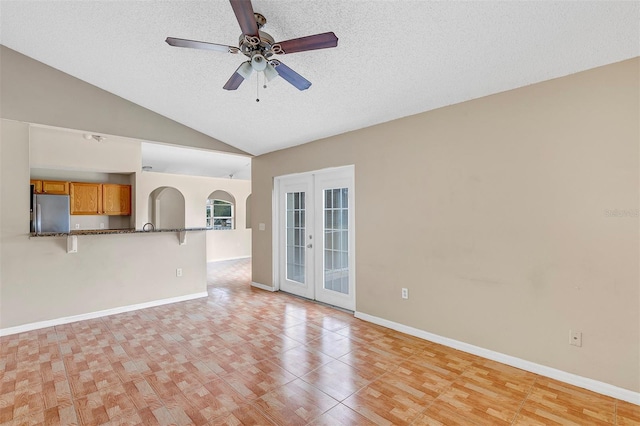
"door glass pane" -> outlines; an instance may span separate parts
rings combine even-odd
[[[340,188],[338,189],[326,189],[324,195],[325,205],[323,206],[324,224],[324,280],[323,284],[325,289],[347,294],[349,293],[348,235],[348,188]]]
[[[286,269],[287,279],[293,281],[301,283],[305,283],[305,228],[304,226],[305,220],[304,200],[305,196],[305,192],[296,192],[292,193],[287,193],[286,202]]]

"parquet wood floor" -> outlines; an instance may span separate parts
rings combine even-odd
[[[640,407],[355,319],[352,315],[281,293],[271,293],[250,287],[250,261],[242,260],[209,264],[209,298],[157,307],[0,338],[0,425],[158,425],[419,425],[640,425]]]

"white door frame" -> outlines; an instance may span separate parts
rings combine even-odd
[[[355,252],[356,254],[355,233],[355,167],[352,165],[339,167],[329,168],[309,172],[284,175],[275,177],[274,180],[272,196],[272,260],[273,290],[276,291],[280,290],[280,254],[281,248],[280,227],[279,220],[281,212],[281,207],[278,202],[281,188],[280,183],[281,179],[296,177],[319,175],[329,175],[333,173],[340,174],[348,173],[351,177],[351,189],[349,192],[349,220],[350,224],[349,231],[349,280],[352,284],[353,307],[350,309],[355,311],[356,281]],[[317,243],[317,248],[321,249],[320,235],[314,235],[314,247]],[[312,257],[318,259],[322,258],[320,252]],[[323,263],[316,263],[318,267]],[[317,221],[322,218],[316,218]]]

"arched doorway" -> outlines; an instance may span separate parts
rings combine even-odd
[[[185,200],[183,194],[175,188],[163,186],[156,189],[149,194],[149,221],[154,225],[155,229],[183,229],[185,226]]]

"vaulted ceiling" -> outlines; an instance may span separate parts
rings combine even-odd
[[[638,56],[640,52],[640,7],[638,2],[597,1],[593,2],[537,1],[486,2],[398,1],[281,1],[253,0],[253,8],[268,19],[264,29],[278,41],[332,30],[340,40],[336,48],[278,56],[284,63],[312,82],[310,90],[299,91],[279,77],[264,89],[257,85],[255,74],[236,91],[226,91],[221,88],[244,59],[241,55],[171,47],[163,41],[169,36],[237,46],[240,28],[228,0],[191,1],[1,1],[0,6],[0,43],[10,48],[249,153],[257,155],[399,118]],[[255,101],[258,89],[260,102]]]

